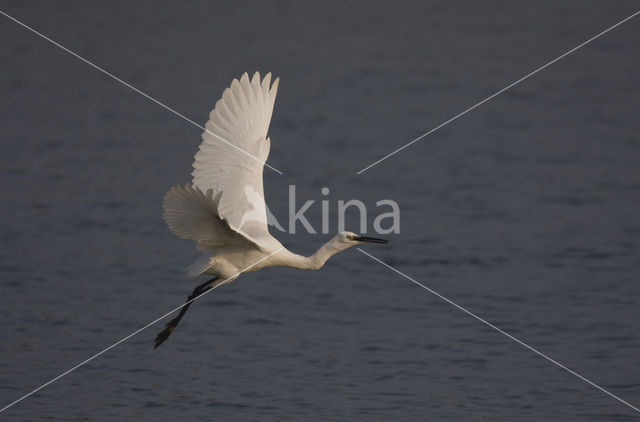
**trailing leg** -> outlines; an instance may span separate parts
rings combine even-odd
[[[178,315],[166,324],[164,329],[156,335],[154,348],[156,348],[166,340],[177,326],[180,321],[192,303],[193,300],[213,287],[217,277],[197,286],[187,300],[181,309]]]

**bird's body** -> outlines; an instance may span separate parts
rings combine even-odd
[[[270,140],[267,136],[279,80],[270,85],[271,75],[267,74],[262,81],[257,71],[251,80],[246,73],[239,80],[234,79],[212,111],[195,158],[192,185],[174,186],[165,196],[163,203],[165,222],[178,237],[194,240],[203,254],[187,271],[190,276],[210,275],[215,278],[197,286],[178,316],[168,323],[156,339],[155,347],[162,343],[173,331],[193,300],[199,295],[216,286],[233,281],[242,273],[254,271],[271,266],[282,266],[311,270],[320,268],[334,254],[363,242],[387,243],[380,239],[363,237],[350,232],[339,233],[308,258],[291,252],[269,233],[267,221],[267,208],[264,199],[262,173],[270,148]]]

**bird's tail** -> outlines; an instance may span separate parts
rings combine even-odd
[[[202,254],[196,261],[187,267],[187,275],[191,278],[195,278],[205,273],[209,269],[214,265],[211,262],[211,256],[212,256],[211,252],[207,252]]]

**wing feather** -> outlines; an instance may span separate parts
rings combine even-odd
[[[197,242],[199,248],[205,250],[213,250],[219,247],[244,247],[251,246],[259,248],[259,246],[231,227],[226,219],[219,214],[218,209],[222,193],[217,193],[214,198],[212,189],[204,193],[199,188],[188,185],[183,186],[176,186],[168,191],[164,198],[163,203],[164,212],[163,216],[169,228],[180,238],[193,240]]]
[[[226,218],[232,228],[237,228],[242,224],[244,233],[255,241],[269,236],[262,178],[263,168],[270,149],[270,141],[267,136],[279,81],[277,77],[272,85],[270,72],[261,80],[257,71],[250,80],[247,73],[231,82],[230,87],[225,89],[222,96],[211,113],[202,137],[203,140],[194,161],[193,184],[203,192],[213,191],[214,197],[223,192],[218,205],[218,214]],[[259,195],[247,196],[246,192],[255,192]],[[247,215],[251,215],[252,221],[246,222]]]

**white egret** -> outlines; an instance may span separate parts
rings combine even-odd
[[[163,203],[165,221],[171,230],[181,238],[194,240],[203,254],[188,270],[189,276],[211,275],[215,277],[196,287],[177,316],[166,324],[155,340],[156,348],[169,337],[195,298],[212,288],[235,280],[239,274],[271,266],[282,266],[310,270],[320,269],[332,255],[363,242],[387,243],[386,240],[361,236],[351,232],[341,232],[326,243],[315,253],[307,257],[290,252],[268,232],[267,215],[268,210],[264,201],[262,173],[270,148],[270,140],[267,135],[279,82],[277,78],[272,85],[270,72],[261,80],[257,71],[251,80],[246,73],[239,80],[234,79],[210,114],[199,150],[195,157],[192,185],[174,186],[165,196]]]

